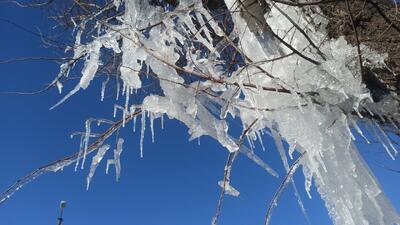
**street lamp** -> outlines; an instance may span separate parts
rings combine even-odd
[[[57,218],[58,223],[56,224],[58,225],[62,225],[63,221],[63,213],[65,206],[66,208],[66,204],[67,202],[65,201],[61,201],[60,203],[60,207],[61,211],[60,209],[60,214],[59,218]]]

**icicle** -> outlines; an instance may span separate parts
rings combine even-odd
[[[116,105],[114,105],[113,117],[116,118],[116,113],[117,109]]]
[[[126,92],[125,101],[125,106],[124,111],[127,112],[128,112],[129,101],[130,93],[130,88],[127,88]]]
[[[372,117],[375,116],[373,112],[370,110],[368,106],[364,106],[364,107],[366,110]]]
[[[249,135],[246,135],[246,139],[248,143],[251,150],[253,150],[254,149],[253,144],[250,138],[249,139]]]
[[[253,139],[250,138],[251,146],[252,144],[252,149],[256,149],[255,143],[254,143]]]
[[[251,150],[253,150],[252,147],[250,140],[248,135],[246,135],[246,139],[248,143]]]
[[[354,108],[355,112],[357,113],[358,117],[362,119],[363,117],[359,111],[358,108]]]
[[[81,167],[82,170],[84,167],[84,165],[86,158],[88,148],[90,133],[91,133],[91,129],[90,125],[92,120],[91,119],[87,119],[89,120],[86,120],[85,124],[85,128],[84,143],[83,157]]]
[[[280,136],[275,130],[271,129],[271,133],[280,156],[282,161],[284,165],[285,170],[288,171],[289,169],[289,164],[286,156],[284,147]]]
[[[106,174],[108,174],[109,168],[110,165],[114,164],[114,159],[108,159],[107,161],[106,170]]]
[[[102,82],[101,93],[101,101],[102,101],[104,100],[105,92],[106,87],[109,81],[109,77],[108,75],[106,80]]]
[[[349,127],[348,123],[346,123],[345,126],[348,133],[352,141],[355,141],[356,139],[351,130]]]
[[[392,160],[395,160],[395,158],[391,152],[390,150],[382,139],[378,134],[377,137],[380,142],[388,154]]]
[[[311,192],[310,194],[312,182],[312,176],[311,172],[307,172],[307,173],[303,171],[305,179],[305,189],[307,194],[310,200],[311,198],[312,200]],[[303,168],[305,168],[304,166]]]
[[[126,112],[124,109],[123,114],[123,119],[122,117],[123,120],[122,127],[125,127],[126,119]]]
[[[143,112],[141,118],[141,129],[140,146],[140,157],[143,158],[143,145],[144,137],[145,127],[146,121],[145,123],[146,112],[143,108],[142,111]]]
[[[123,82],[123,86],[122,90],[121,94],[122,92],[122,96],[126,96],[125,95],[127,88],[127,86],[125,82]]]
[[[395,123],[391,117],[388,117],[388,119],[392,126],[397,130],[399,130],[399,128]]]
[[[225,119],[229,110],[229,104],[231,104],[229,101],[222,107],[220,115],[220,119]]]
[[[74,170],[75,170],[76,173],[79,163],[79,158],[82,156],[83,152],[83,147],[84,137],[85,136],[81,135],[80,142],[80,146],[79,148],[80,150],[78,154],[78,159],[76,161]]]
[[[299,193],[296,185],[293,179],[291,179],[294,190],[294,193],[297,200],[297,202],[301,210],[303,215],[305,218],[307,222],[307,224],[311,225],[311,223],[309,219],[309,217],[306,210],[304,206],[304,204]]]
[[[354,120],[349,117],[349,119],[355,129],[360,136],[362,136],[367,143],[370,144],[370,142],[369,141],[363,133],[359,126],[358,125]]]
[[[264,143],[263,142],[262,137],[259,131],[255,131],[255,132],[262,147],[263,151],[265,151]]]
[[[114,107],[114,115],[113,113],[114,118],[116,117],[116,113],[117,109],[120,109],[122,112],[123,113],[122,118],[123,120],[122,127],[124,127],[126,122],[125,120],[126,118],[126,114],[128,113],[126,109],[123,107],[119,105],[115,104]]]
[[[122,151],[122,147],[123,139],[119,138],[117,144],[117,149],[114,149],[114,158],[112,159],[108,159],[107,162],[106,170],[106,174],[108,174],[109,169],[110,165],[114,165],[116,170],[116,180],[118,181],[120,174],[120,155]],[[121,141],[122,139],[122,143]]]
[[[120,177],[121,170],[120,157],[121,154],[123,149],[122,150],[122,146],[124,142],[125,141],[121,138],[119,138],[117,142],[117,147],[118,148],[114,149],[114,159],[111,159],[107,160],[106,174],[108,174],[109,166],[113,164],[115,166],[116,176],[116,181],[118,181]]]
[[[116,78],[117,92],[116,99],[118,102],[120,90],[120,84],[118,76]]]
[[[279,177],[278,173],[270,166],[266,163],[251,150],[244,145],[242,145],[239,150],[239,151],[255,163],[259,166],[265,170],[270,174],[275,177]]]
[[[295,144],[291,144],[289,147],[288,152],[290,159],[293,159],[293,154],[295,150],[297,143],[293,143]]]
[[[80,86],[78,85],[72,90],[58,102],[49,109],[52,110],[57,107],[63,103],[70,97],[80,90]]]
[[[60,95],[62,92],[63,84],[61,82],[57,81],[56,84],[57,88],[59,92]]]
[[[136,121],[137,117],[136,115],[133,119],[133,132],[135,132],[136,128]]]
[[[154,143],[154,130],[153,123],[154,117],[153,113],[150,113],[149,111],[150,117],[150,127],[151,131],[152,143]]]
[[[282,141],[281,137],[280,136],[275,130],[271,130],[271,134],[275,142],[275,144],[277,148],[285,169],[287,173],[290,173],[290,169],[288,161]],[[307,221],[309,220],[302,200],[295,184],[294,180],[291,180],[292,185],[294,189],[294,193],[297,200],[297,202],[303,214]],[[290,158],[293,159],[292,154],[295,148],[296,144],[294,144],[289,146],[289,150],[288,150]]]
[[[161,122],[161,129],[164,129],[164,114],[161,114],[161,120],[160,118]]]
[[[387,135],[386,133],[377,122],[376,124],[375,122],[376,126],[381,133],[383,137],[384,137],[386,141],[389,145],[393,151],[394,155],[396,156],[398,153],[397,149],[394,146],[390,139]]]
[[[107,151],[110,147],[110,145],[102,145],[98,150],[96,154],[92,159],[92,162],[90,167],[90,171],[87,177],[87,191],[89,188],[89,186],[96,169],[99,163],[102,159]]]

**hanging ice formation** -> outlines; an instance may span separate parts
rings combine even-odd
[[[89,173],[87,177],[87,189],[89,189],[90,183],[97,167],[100,162],[103,158],[105,154],[108,150],[111,147],[108,145],[102,145],[97,151],[96,155],[92,158],[92,162],[91,164]]]
[[[114,151],[114,158],[112,159],[107,160],[106,174],[107,173],[108,173],[110,164],[115,166],[116,180],[118,181],[120,177],[121,171],[121,167],[120,156],[122,152],[122,146],[124,142],[124,139],[120,138],[119,138],[117,142],[117,146],[115,150]]]
[[[357,58],[357,49],[346,42],[344,38],[327,39],[325,28],[327,22],[322,16],[317,6],[300,8],[271,1],[225,0],[233,26],[232,31],[225,31],[198,0],[181,0],[178,6],[167,9],[150,3],[146,0],[114,0],[115,7],[124,11],[118,19],[119,24],[97,23],[98,35],[89,42],[81,44],[80,37],[83,32],[77,31],[75,56],[85,55],[81,81],[55,107],[81,89],[86,89],[94,78],[100,64],[102,50],[107,49],[121,55],[120,74],[126,99],[134,90],[143,89],[144,74],[158,81],[159,91],[148,91],[141,104],[142,116],[141,157],[146,113],[150,114],[151,126],[153,120],[166,115],[183,123],[188,127],[191,140],[207,135],[214,138],[230,152],[240,151],[275,176],[275,172],[254,154],[251,143],[260,138],[260,133],[270,130],[277,143],[283,140],[290,145],[289,154],[292,159],[292,152],[306,153],[300,163],[306,179],[305,188],[308,193],[313,182],[324,201],[332,219],[336,225],[389,224],[400,223],[399,216],[383,192],[377,181],[359,154],[352,140],[351,128],[362,134],[356,123],[365,111],[379,115],[390,108],[376,107],[362,81]],[[247,135],[251,149],[242,149],[229,132],[231,117],[240,119],[244,130],[257,120]],[[384,57],[365,46],[361,46],[364,63],[374,67],[384,67]],[[237,52],[244,62],[236,64],[234,69],[225,66],[228,61],[226,51]],[[120,139],[114,152],[114,159],[107,163],[115,165],[118,180],[120,170],[119,159],[122,149],[122,139]],[[88,179],[89,183],[98,162],[109,147],[100,148],[93,160]],[[397,151],[393,148],[381,129],[377,127],[380,136],[390,155],[397,158]],[[285,168],[289,168],[286,150],[278,146]],[[226,190],[227,194],[238,195],[238,191],[228,184]],[[125,107],[121,107],[124,117],[130,113],[128,98]]]

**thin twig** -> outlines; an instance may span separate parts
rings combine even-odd
[[[224,169],[224,175],[222,188],[218,201],[217,205],[216,212],[212,220],[212,225],[217,225],[218,221],[221,211],[224,198],[226,190],[226,185],[229,185],[232,166],[236,158],[240,151],[238,150],[234,152],[230,152],[227,158]],[[244,138],[254,125],[257,123],[258,119],[256,119],[244,130],[238,142],[238,146],[240,150],[241,145],[242,146]]]
[[[284,179],[275,193],[268,207],[267,212],[265,218],[265,223],[263,224],[267,225],[269,224],[271,216],[272,216],[272,210],[275,208],[280,197],[283,192],[292,178],[292,177],[299,166],[301,160],[306,153],[307,152],[303,152],[299,157],[291,166],[287,172],[287,173]]]
[[[51,172],[55,172],[59,169],[65,166],[70,165],[83,157],[79,151],[74,154],[70,156],[64,158],[45,165],[33,171],[17,181],[0,194],[0,205],[10,198],[11,195],[13,194],[23,186],[32,181],[38,177],[46,173]],[[127,123],[134,118],[143,112],[140,110],[128,115],[124,118],[116,122],[103,133],[99,136],[97,140],[90,145],[89,144],[87,151],[87,155],[93,152],[102,145],[105,140],[107,139],[117,130],[125,123]]]
[[[363,82],[364,79],[364,71],[362,62],[362,58],[360,44],[359,36],[356,25],[354,21],[354,18],[348,0],[345,0],[347,9],[350,19],[355,36],[357,46],[357,50],[358,58],[360,69],[360,75]]]

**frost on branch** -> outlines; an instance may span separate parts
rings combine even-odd
[[[311,184],[315,184],[335,224],[341,225],[378,224],[392,224],[400,222],[398,215],[360,155],[353,142],[352,128],[364,136],[357,123],[364,122],[370,123],[385,148],[393,159],[397,158],[397,151],[391,143],[381,126],[397,127],[400,121],[397,116],[399,108],[391,95],[379,102],[374,102],[362,79],[357,47],[351,46],[343,37],[328,39],[326,29],[327,22],[318,6],[299,7],[278,3],[274,1],[225,0],[220,8],[213,10],[207,9],[200,1],[182,0],[174,5],[161,1],[131,0],[113,0],[114,8],[119,13],[115,18],[93,22],[96,16],[89,17],[76,26],[76,44],[73,55],[82,58],[84,64],[79,83],[52,108],[57,106],[73,96],[79,90],[86,89],[95,78],[106,57],[105,52],[114,54],[112,58],[118,61],[117,81],[123,84],[122,90],[117,89],[117,99],[120,93],[125,97],[125,105],[115,107],[123,111],[120,127],[141,113],[141,129],[140,154],[143,158],[143,141],[147,115],[150,120],[152,136],[154,140],[153,121],[165,115],[186,125],[191,140],[207,135],[218,141],[231,155],[242,153],[273,176],[277,176],[276,172],[255,154],[254,141],[262,141],[262,135],[267,134],[273,137],[287,173],[291,173],[290,163],[295,151],[303,157],[300,162],[305,178],[304,187],[310,197]],[[378,53],[364,45],[359,45],[363,55],[361,65],[373,68],[384,68],[385,55]],[[242,140],[232,134],[231,126],[234,119],[240,119],[249,147],[244,146]],[[120,172],[119,157],[121,153],[123,140],[118,138],[114,159],[108,160],[107,166],[114,164],[118,180]],[[98,164],[108,148],[101,146],[93,159],[88,178],[88,185]],[[220,182],[223,192],[235,196],[239,196],[239,191],[232,187],[229,182]],[[292,183],[302,212],[306,214],[295,184],[290,175],[285,185]],[[90,131],[90,121],[86,131],[83,150],[85,159]],[[95,36],[87,27],[91,24],[97,32]],[[61,68],[61,72],[70,73],[65,64]],[[284,149],[282,140],[289,144],[289,150]],[[144,84],[150,81],[154,84],[151,89]],[[104,83],[100,94],[104,98]],[[137,95],[133,104],[131,95]]]

